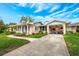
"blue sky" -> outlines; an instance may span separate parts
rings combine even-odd
[[[79,21],[79,4],[77,3],[40,3],[42,4],[38,3],[0,3],[0,16],[3,20],[5,23],[16,22],[17,24],[20,20],[21,16],[30,16],[34,19],[36,19],[33,21],[42,21],[43,22],[53,20],[63,20],[68,21],[75,22]]]

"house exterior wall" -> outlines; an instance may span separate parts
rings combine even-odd
[[[30,25],[29,28],[29,32],[28,30],[29,34],[33,34],[35,31],[35,26],[34,25]]]
[[[67,32],[70,31],[72,31],[72,27],[71,26],[67,26]]]
[[[40,27],[39,26],[35,26],[35,33],[39,33],[40,29]]]
[[[76,33],[77,31],[77,26],[68,26],[67,28],[67,32],[72,31],[70,32]]]
[[[72,27],[72,32],[75,33],[76,33],[77,27],[75,26]]]
[[[35,27],[36,26],[32,25],[32,30],[31,28],[32,33],[35,33]]]
[[[9,31],[15,31],[16,33],[26,33],[27,35],[33,34],[33,33],[39,33],[40,30],[41,30],[40,28],[40,26],[43,27],[41,26],[42,24],[38,23],[37,24],[29,24],[29,25],[24,25],[24,26],[21,25],[20,26],[16,26],[17,27],[16,30],[12,29],[12,28],[9,28]],[[46,30],[42,30],[42,31],[46,31],[49,34],[51,31],[50,31],[50,28],[49,28],[50,26],[58,25],[58,26],[61,25],[63,28],[62,32],[63,32],[63,34],[66,34],[67,31],[72,31],[73,33],[77,32],[77,26],[68,26],[68,24],[64,22],[57,22],[57,21],[56,22],[51,22],[46,25],[46,24],[44,29],[46,29]],[[43,26],[44,26],[44,25]]]

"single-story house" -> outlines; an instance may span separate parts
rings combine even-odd
[[[15,31],[16,33],[26,33],[26,35],[30,35],[34,33],[39,33],[41,30],[43,33],[48,33],[48,34],[51,34],[52,33],[53,34],[54,33],[54,34],[66,34],[66,32],[70,31],[74,33],[79,31],[79,23],[70,23],[70,22],[66,22],[66,21],[59,21],[60,20],[46,21],[44,24],[42,22],[36,22],[35,24],[34,22],[22,22],[19,24],[16,25],[16,28],[13,28],[11,26],[12,30],[9,30],[9,31]],[[13,30],[14,29],[14,30]]]

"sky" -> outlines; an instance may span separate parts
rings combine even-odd
[[[0,3],[0,18],[3,19],[4,22],[7,23],[13,22],[18,23],[19,23],[20,20],[22,16],[29,16],[33,18],[35,22],[42,21],[43,22],[53,20],[60,20],[72,22],[78,22],[79,20],[79,3]]]

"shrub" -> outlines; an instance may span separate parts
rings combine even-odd
[[[15,34],[15,32],[13,32],[5,31],[4,33],[8,35]]]
[[[44,33],[41,31],[39,31],[39,33]]]
[[[68,31],[67,34],[73,34],[73,32],[72,31]]]
[[[1,30],[0,29],[0,33],[3,33],[5,31]]]
[[[37,33],[32,33],[32,35],[36,34]]]
[[[8,31],[3,32],[8,35],[12,34]]]
[[[19,36],[26,36],[26,34],[24,33],[17,33],[14,35]]]

